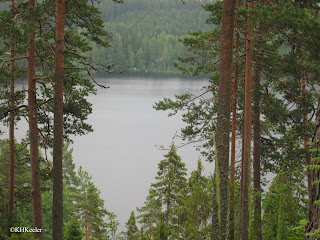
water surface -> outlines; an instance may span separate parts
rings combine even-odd
[[[173,98],[175,94],[190,92],[196,94],[201,92],[201,87],[207,83],[208,79],[194,79],[178,77],[173,78],[157,76],[156,78],[148,75],[144,77],[137,76],[133,77],[126,76],[114,78],[102,78],[96,79],[99,83],[110,86],[110,90],[98,88],[97,95],[89,95],[89,100],[93,105],[93,112],[87,120],[93,126],[94,132],[84,136],[74,136],[73,158],[77,167],[82,166],[92,177],[93,182],[99,188],[107,210],[114,212],[121,223],[121,230],[124,230],[124,224],[128,219],[132,210],[142,206],[151,184],[156,176],[158,164],[163,158],[167,151],[161,151],[157,146],[169,147],[175,134],[179,132],[183,124],[180,114],[169,118],[167,112],[153,110],[154,103],[166,97]],[[189,172],[196,169],[199,154],[193,146],[188,146],[178,149],[178,153],[186,164]],[[17,125],[16,136],[19,140],[26,135],[27,124],[23,118]],[[206,173],[211,174],[214,166],[205,162]],[[20,82],[16,88],[27,88],[26,82]],[[1,138],[7,138],[9,133],[5,133]],[[182,141],[176,139],[176,146]]]
[[[168,118],[168,112],[153,110],[154,103],[166,97],[172,97],[176,94],[188,92],[199,93],[202,86],[207,83],[207,79],[157,78],[149,78],[103,79],[98,79],[99,83],[110,85],[110,89],[99,89],[96,95],[90,96],[90,100],[93,104],[93,114],[89,117],[89,121],[93,126],[94,132],[84,136],[74,138],[74,160],[92,175],[95,183],[100,190],[107,209],[116,213],[122,224],[126,222],[130,215],[131,211],[143,205],[145,198],[157,172],[157,165],[167,151],[160,151],[155,145],[169,147],[173,137],[183,125],[180,115]],[[182,156],[182,160],[186,162],[188,170],[192,170],[196,168],[199,153],[191,145],[178,149],[178,154]],[[209,173],[212,166],[205,164]]]

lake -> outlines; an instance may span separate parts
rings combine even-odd
[[[208,83],[208,79],[196,79],[179,77],[143,76],[116,76],[109,75],[105,77],[100,77],[96,80],[101,84],[110,85],[110,89],[102,89],[98,87],[97,95],[89,95],[89,100],[93,105],[93,112],[87,121],[93,126],[94,132],[84,136],[77,136],[73,137],[74,142],[73,146],[74,150],[73,158],[77,167],[82,166],[92,177],[94,183],[101,191],[101,196],[104,200],[106,208],[116,214],[123,230],[132,210],[142,206],[148,193],[150,186],[156,176],[158,164],[167,152],[159,150],[159,146],[169,147],[173,137],[184,125],[181,119],[181,114],[169,118],[167,112],[153,110],[154,103],[166,97],[172,98],[176,94],[190,92],[196,94],[201,92],[201,87]],[[182,158],[190,172],[196,168],[199,154],[193,146],[189,145],[178,149],[178,153]],[[20,129],[16,136],[24,136],[27,123],[19,122]],[[211,174],[213,170],[213,164],[205,163],[206,174]],[[175,139],[176,145],[182,142]],[[1,136],[7,137],[7,134]]]
[[[189,79],[177,78],[126,77],[125,79],[117,78],[106,79],[100,78],[97,82],[110,86],[110,89],[99,89],[96,95],[90,96],[90,100],[93,104],[93,114],[89,117],[89,121],[93,126],[94,132],[84,136],[74,137],[74,159],[77,165],[81,165],[93,176],[93,180],[100,190],[107,209],[116,213],[122,225],[127,221],[132,210],[142,206],[151,184],[156,176],[158,164],[167,152],[159,150],[157,146],[162,145],[168,148],[176,132],[180,130],[183,125],[181,115],[169,117],[167,112],[153,110],[154,103],[166,97],[172,97],[176,94],[191,92],[196,94],[201,92],[201,87],[207,83],[208,79]],[[192,145],[177,149],[190,172],[196,168],[199,154]],[[213,172],[213,165],[206,163],[206,173]],[[178,145],[180,141],[176,140]]]

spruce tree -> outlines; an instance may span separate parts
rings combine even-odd
[[[76,209],[77,217],[81,219],[81,226],[84,230],[86,239],[95,238],[102,239],[107,238],[108,232],[108,226],[104,219],[108,216],[108,212],[104,206],[104,200],[100,196],[100,191],[94,184],[91,180],[92,178],[89,174],[80,167],[78,171],[79,182],[76,190],[73,194],[74,198],[73,199],[76,203]]]
[[[68,240],[82,240],[84,235],[83,231],[81,230],[79,221],[77,219],[73,219],[66,225],[65,234],[65,239]]]
[[[152,185],[156,192],[157,197],[162,204],[164,211],[164,220],[165,228],[168,229],[169,235],[173,237],[179,238],[180,230],[181,225],[183,220],[181,215],[182,211],[183,201],[184,192],[186,187],[186,171],[185,164],[181,161],[181,157],[177,154],[174,142],[172,142],[169,152],[164,156],[165,158],[158,165],[159,170],[155,178],[157,182]]]
[[[141,208],[137,208],[138,213],[139,211],[139,217],[138,215],[139,223],[146,229],[146,234],[148,235],[149,239],[153,239],[151,237],[156,235],[157,224],[158,226],[160,222],[160,217],[162,217],[162,211],[161,213],[162,206],[161,201],[157,198],[156,191],[152,188],[149,189],[149,194],[146,199],[143,206]]]
[[[126,233],[126,239],[129,240],[138,240],[139,235],[139,231],[136,225],[136,220],[135,216],[134,211],[132,211],[130,217],[127,222],[126,225],[127,230]]]
[[[213,183],[210,178],[204,177],[203,172],[204,168],[200,159],[199,158],[197,169],[192,172],[190,177],[188,180],[188,187],[187,185],[188,193],[184,198],[185,212],[185,220],[183,224],[184,234],[184,239],[188,240],[199,239],[206,239],[210,237],[211,227],[210,223],[212,208],[212,185]]]

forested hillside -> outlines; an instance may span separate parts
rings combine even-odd
[[[123,4],[117,4],[109,0],[101,2],[100,7],[102,13],[102,17],[106,23],[106,28],[111,34],[111,48],[107,49],[94,47],[91,57],[97,61],[106,64],[115,64],[115,69],[126,71],[135,71],[168,72],[177,71],[172,64],[177,60],[179,56],[186,56],[187,52],[186,48],[179,42],[179,38],[186,35],[189,30],[204,30],[210,27],[204,22],[208,15],[200,5],[204,3],[213,1],[188,1],[184,4],[179,0],[170,1],[166,0],[137,0],[127,1]]]

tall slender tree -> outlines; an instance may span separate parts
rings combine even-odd
[[[14,196],[15,174],[15,143],[14,128],[15,118],[14,113],[12,110],[9,117],[10,121],[9,126],[9,148],[10,146],[9,155],[9,202],[8,206],[9,222],[9,226],[12,226],[12,220],[14,204]],[[11,109],[14,107],[14,97],[15,85],[14,80],[15,62],[14,57],[15,59],[15,52],[14,54],[15,46],[15,41],[14,36],[11,36],[10,57],[10,71],[11,75],[10,80],[10,94],[9,105]],[[15,11],[15,1],[13,0],[11,2],[11,8],[12,16],[14,19]]]
[[[63,96],[64,74],[64,44],[65,22],[65,0],[56,0],[56,30],[55,41],[56,45],[55,52],[55,84],[54,107],[54,132],[53,155],[53,168],[52,170],[53,176],[53,239],[58,240],[63,239],[63,171],[62,167],[63,151]]]
[[[245,77],[245,99],[244,110],[245,114],[244,119],[244,137],[243,144],[244,142],[243,151],[242,167],[241,182],[241,221],[240,230],[241,234],[240,239],[243,240],[248,240],[249,214],[249,182],[250,174],[249,170],[251,146],[251,118],[252,110],[251,112],[252,92],[252,70],[253,36],[253,24],[252,17],[251,13],[248,13],[248,25],[246,37],[246,54]],[[248,8],[253,10],[254,4],[254,0],[248,0]]]
[[[215,199],[212,201],[220,201],[221,205],[221,209],[219,209],[221,218],[221,225],[217,224],[214,224],[217,220],[213,219],[213,223],[213,227],[219,226],[219,232],[218,236],[211,236],[215,239],[219,237],[222,239],[227,239],[226,233],[228,210],[228,195],[229,163],[229,143],[230,139],[229,135],[230,129],[230,119],[232,100],[231,102],[232,93],[231,89],[233,49],[234,28],[235,14],[235,0],[224,0],[222,7],[222,17],[221,40],[220,63],[219,90],[218,94],[217,127],[216,137],[217,145],[218,159],[220,182],[220,186],[216,186],[220,189],[220,199]]]
[[[233,83],[232,88],[233,86],[232,96],[233,100],[232,107],[232,128],[231,145],[230,178],[231,185],[230,190],[230,199],[229,232],[229,239],[232,240],[234,239],[235,223],[234,225],[235,217],[235,198],[234,200],[235,194],[235,169],[236,147],[236,141],[237,113],[237,87],[239,67],[238,68],[239,56],[239,51],[240,33],[239,29],[237,29],[235,43],[235,50],[234,59],[235,57],[234,72]],[[237,14],[236,19],[237,24],[239,20],[239,14]],[[237,0],[237,5],[239,8],[240,4],[240,0]]]
[[[253,189],[254,205],[253,228],[254,234],[256,240],[262,240],[261,214],[261,165],[261,141],[260,106],[261,97],[260,84],[260,72],[258,67],[256,67],[254,77],[254,90],[253,103],[254,101],[253,110]]]
[[[34,228],[42,229],[42,210],[41,197],[40,178],[39,155],[39,136],[37,120],[37,111],[36,88],[35,59],[35,31],[34,33],[35,25],[35,0],[29,0],[28,4],[29,10],[28,23],[29,21],[30,30],[28,34],[27,66],[28,86],[28,104],[29,126],[30,153],[31,170],[32,190],[32,200],[33,218],[33,222]],[[38,239],[43,240],[43,235],[42,230],[34,233],[35,238],[40,238]]]

